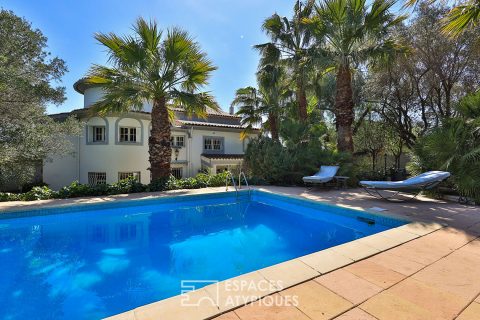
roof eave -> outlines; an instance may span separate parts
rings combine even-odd
[[[85,94],[84,93],[88,86],[85,82],[85,78],[80,78],[82,79],[77,80],[73,85],[74,90],[81,94]]]

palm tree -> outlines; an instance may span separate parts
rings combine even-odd
[[[316,15],[310,19],[304,19],[305,25],[309,26],[317,40],[317,49],[321,55],[327,58],[336,72],[336,87],[334,111],[336,119],[337,133],[337,146],[339,151],[353,152],[352,126],[354,119],[354,104],[352,86],[352,70],[359,64],[377,61],[397,51],[399,47],[392,35],[393,27],[404,20],[404,16],[396,17],[390,11],[395,2],[394,0],[375,0],[369,6],[366,0],[324,0],[315,6]]]
[[[285,105],[289,100],[291,93],[287,85],[284,80],[284,74],[283,69],[272,65],[268,65],[261,68],[257,73],[257,80],[259,89],[248,87],[238,89],[231,106],[240,106],[237,114],[242,116],[242,125],[246,126],[244,135],[255,126],[260,125],[269,129],[272,139],[278,141],[279,139],[279,123],[282,111]],[[267,119],[265,124],[262,123],[265,115]]]
[[[480,201],[480,90],[463,98],[455,107],[458,113],[458,117],[448,119],[438,127],[433,129],[425,136],[420,138],[415,147],[415,153],[418,157],[420,161],[418,165],[420,169],[435,170],[445,170],[451,172],[453,176],[452,179],[460,195],[473,198],[477,201]]]
[[[261,57],[260,65],[267,65],[280,63],[286,66],[291,70],[296,89],[296,96],[298,111],[298,116],[301,121],[305,122],[307,118],[307,103],[306,88],[308,80],[308,73],[309,69],[312,65],[312,39],[309,31],[302,22],[303,19],[310,17],[313,10],[313,1],[309,0],[303,6],[301,1],[297,0],[294,10],[294,17],[290,20],[285,17],[281,17],[277,14],[275,14],[265,20],[262,27],[266,34],[271,38],[271,42],[257,45],[254,47],[260,51]]]
[[[452,8],[444,20],[446,23],[443,30],[448,34],[453,36],[457,36],[470,27],[477,27],[480,22],[480,0],[471,0],[456,6]]]
[[[149,158],[152,180],[170,176],[171,149],[170,145],[171,123],[174,114],[169,107],[174,105],[183,107],[188,114],[196,114],[200,116],[205,116],[207,107],[219,109],[213,97],[207,92],[198,92],[208,81],[209,76],[216,68],[201,50],[198,43],[194,42],[187,32],[177,28],[168,29],[165,36],[158,28],[156,22],[148,22],[141,18],[134,24],[135,35],[119,36],[113,33],[105,34],[96,34],[95,38],[107,48],[110,66],[93,65],[90,70],[85,83],[101,87],[104,92],[103,98],[92,106],[93,110],[99,113],[138,111],[143,109],[144,103],[148,101],[153,103],[151,114],[152,122],[151,134],[149,138]]]
[[[240,88],[236,91],[234,100],[232,101],[231,105],[240,107],[236,114],[242,117],[241,123],[245,128],[242,134],[244,136],[255,127],[256,127],[262,124],[262,119],[265,102],[262,92],[253,87],[249,86],[248,87]]]

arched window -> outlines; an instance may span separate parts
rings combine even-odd
[[[129,145],[143,145],[143,122],[138,119],[126,117],[121,117],[116,120],[115,127],[115,143],[122,145],[122,144]]]
[[[109,127],[107,119],[102,117],[93,117],[88,119],[86,125],[86,145],[104,145],[108,144],[109,138]]]

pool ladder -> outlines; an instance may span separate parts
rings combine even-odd
[[[242,182],[242,177],[243,179],[246,187],[247,187],[249,191],[248,193],[250,198],[251,192],[251,188],[248,183],[248,181],[244,172],[242,171],[240,171],[238,179],[238,187],[237,185],[234,178],[233,174],[229,171],[227,171],[226,182],[226,191],[228,191],[228,187],[229,179],[231,180],[232,184],[232,185],[235,189],[237,198],[238,200],[239,195],[239,191],[242,187],[241,180]]]

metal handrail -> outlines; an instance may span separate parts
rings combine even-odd
[[[239,187],[237,188],[241,189],[241,178],[243,177],[245,184],[248,189],[252,189],[251,188],[248,183],[248,181],[244,172],[242,171],[240,171],[239,176],[239,181],[238,179]]]
[[[250,197],[251,195],[251,188],[248,183],[248,181],[244,172],[242,171],[240,171],[238,181],[238,187],[237,184],[236,185],[235,180],[232,173],[229,171],[227,171],[226,180],[226,191],[228,191],[228,182],[230,177],[232,184],[235,189],[237,198],[238,200],[239,193],[239,189],[241,189],[241,178],[243,177],[245,184],[249,191],[248,193]]]
[[[238,190],[233,176],[231,172],[229,171],[227,171],[226,180],[226,191],[228,191],[228,179],[230,176],[232,183],[233,187],[234,187],[237,194],[238,196]]]

